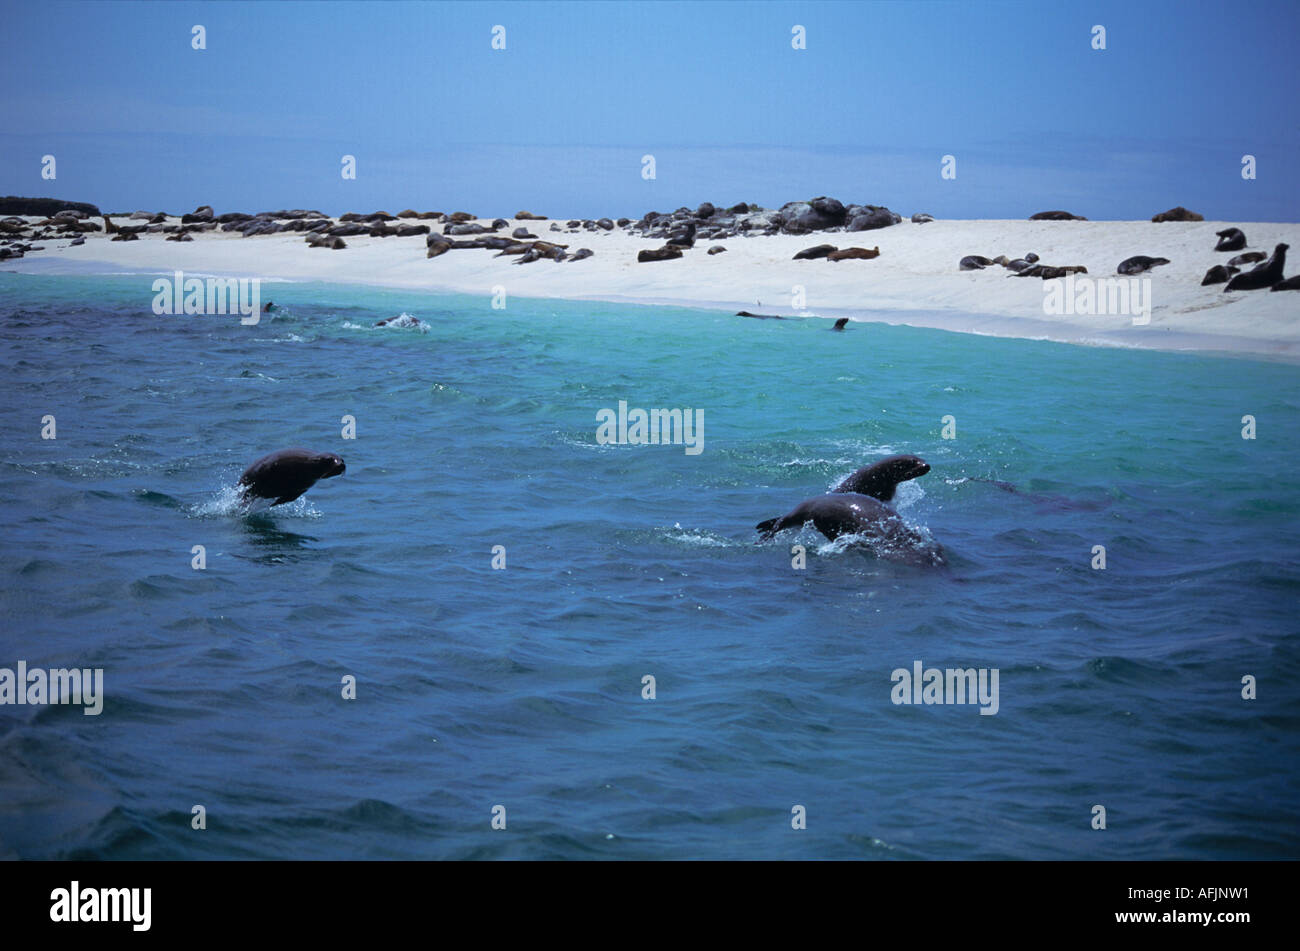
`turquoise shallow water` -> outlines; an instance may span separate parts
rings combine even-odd
[[[1245,360],[1064,346],[860,323],[837,335],[822,321],[755,321],[686,309],[518,300],[497,312],[483,299],[316,285],[263,285],[284,311],[250,329],[227,317],[154,317],[149,277],[58,278],[0,274],[0,345],[7,410],[0,419],[0,564],[5,614],[0,665],[104,667],[106,701],[98,718],[69,707],[0,706],[0,855],[39,858],[447,857],[626,858],[1300,858],[1300,650],[1297,645],[1300,368]],[[897,564],[804,530],[758,545],[753,527],[891,451],[922,455],[934,471],[899,491],[898,512],[946,548],[946,568]],[[284,509],[246,518],[229,510],[229,487],[253,458],[292,444],[341,453],[349,469]],[[597,445],[596,412],[622,400],[635,407],[703,408],[705,449]],[[891,671],[923,665],[999,669],[999,710],[891,704]],[[369,327],[404,311],[425,322],[427,332]],[[1258,700],[1241,699],[1242,676],[1258,677]],[[56,416],[58,439],[39,439],[43,415]],[[807,569],[791,569],[793,543],[807,546]],[[190,829],[192,805],[206,806],[208,828]],[[1242,440],[1240,418],[1257,418],[1259,439]],[[1107,807],[1107,829],[1090,829],[1094,803]],[[189,567],[193,545],[206,546],[207,570]],[[356,416],[357,439],[340,438],[342,415]],[[807,807],[807,830],[791,829],[792,806]],[[343,676],[357,677],[357,700],[340,698]],[[1107,570],[1089,567],[1096,544],[1107,547]],[[492,546],[505,545],[507,569],[492,570]],[[940,438],[943,416],[956,418],[957,439]],[[507,829],[490,828],[496,804],[506,807]],[[656,699],[641,699],[645,674],[656,677]]]

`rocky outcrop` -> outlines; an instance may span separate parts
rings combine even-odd
[[[52,198],[28,198],[13,196],[0,197],[0,215],[11,216],[53,216],[64,210],[78,211],[90,216],[103,217],[97,206],[83,202],[75,202]]]
[[[1150,220],[1155,223],[1165,222],[1188,221],[1198,222],[1204,220],[1202,215],[1188,210],[1182,206],[1177,206],[1169,210],[1155,215]]]

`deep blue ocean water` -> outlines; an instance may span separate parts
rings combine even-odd
[[[30,858],[1300,858],[1300,549],[1297,540],[1300,367],[1242,359],[1056,345],[861,323],[833,334],[825,321],[757,321],[689,309],[513,299],[500,311],[488,299],[309,284],[262,285],[283,311],[250,328],[231,318],[154,316],[150,277],[72,278],[0,274],[0,347],[5,411],[0,418],[0,574],[4,612],[0,667],[103,667],[106,699],[98,718],[69,706],[0,706],[0,856]],[[897,511],[947,549],[946,567],[902,565],[804,530],[758,545],[753,525],[825,490],[850,471],[895,451],[922,455],[934,471],[900,489]],[[349,469],[285,508],[242,516],[230,505],[231,485],[255,457],[296,444],[343,455]],[[596,412],[623,400],[635,407],[704,409],[704,448],[597,445]],[[1000,710],[891,703],[891,671],[913,666],[998,668]],[[372,329],[373,322],[407,311],[428,330]],[[1257,417],[1258,439],[1240,438],[1244,414]],[[792,569],[791,545],[807,546],[807,568]],[[40,439],[45,414],[57,418],[57,440]],[[340,438],[344,414],[356,417],[356,440]],[[206,546],[207,569],[191,568],[193,545]],[[1093,545],[1106,546],[1107,569],[1091,568]],[[193,805],[206,807],[207,829],[191,829]],[[506,570],[492,569],[492,546],[506,546]],[[806,807],[807,829],[791,829],[793,806]],[[1257,678],[1258,699],[1241,698],[1245,675]],[[495,805],[506,807],[506,830],[490,827]],[[641,698],[644,675],[656,677],[656,699]],[[1091,828],[1096,804],[1106,807],[1107,829]],[[356,700],[340,696],[346,675],[357,678]]]

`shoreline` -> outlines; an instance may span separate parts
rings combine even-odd
[[[1298,223],[1047,221],[1002,220],[907,222],[867,232],[824,231],[803,235],[739,236],[699,241],[679,259],[640,263],[636,254],[664,243],[625,229],[572,232],[563,219],[511,220],[507,230],[523,226],[544,240],[594,252],[585,260],[538,260],[520,265],[490,249],[455,249],[427,259],[425,235],[398,237],[347,236],[344,249],[311,248],[298,232],[246,237],[230,232],[195,233],[191,242],[166,242],[162,233],[141,234],[138,240],[113,242],[102,232],[87,234],[85,244],[69,247],[65,238],[35,242],[46,249],[0,263],[0,271],[46,275],[206,275],[298,283],[315,282],[490,297],[498,287],[512,297],[736,311],[902,325],[989,336],[1095,346],[1257,357],[1300,363],[1300,296],[1265,290],[1224,293],[1222,285],[1199,286],[1205,270],[1234,256],[1213,250],[1216,231],[1238,226],[1247,233],[1249,249],[1267,250],[1300,234]],[[959,271],[958,262],[965,254],[1020,256],[1032,250],[1054,265],[1079,264],[1088,267],[1088,279],[1113,279],[1118,261],[1135,254],[1162,255],[1171,262],[1142,275],[1151,296],[1150,323],[1138,327],[1125,315],[1048,315],[1043,302],[1049,281],[1017,277],[996,265],[985,270]],[[820,244],[881,249],[874,260],[792,260],[796,252]],[[726,253],[706,254],[714,243],[726,247]]]

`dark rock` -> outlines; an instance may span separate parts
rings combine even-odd
[[[1181,206],[1177,206],[1169,210],[1155,215],[1151,219],[1152,222],[1192,221],[1197,222],[1205,220],[1202,215],[1191,211]]]
[[[194,212],[182,216],[181,224],[213,222],[214,217],[214,212],[211,206],[204,205],[197,208]]]
[[[865,212],[856,215],[848,224],[847,231],[854,232],[873,230],[891,226],[900,222],[902,218],[885,207],[869,206],[864,206]]]
[[[613,221],[608,218],[601,218],[594,223],[599,228],[608,231],[612,231],[615,226]]]
[[[616,223],[618,227],[625,227],[630,224],[630,219],[623,217],[618,219]]]
[[[581,226],[582,222],[578,220],[569,220],[566,225],[566,227],[571,228],[577,228]]]
[[[81,211],[91,216],[102,217],[100,210],[92,204],[51,198],[26,198],[14,196],[0,197],[0,215],[45,216],[51,216],[65,210]]]
[[[700,219],[705,219],[710,218],[715,214],[717,210],[713,204],[706,201],[699,205],[695,212],[695,216]]]

